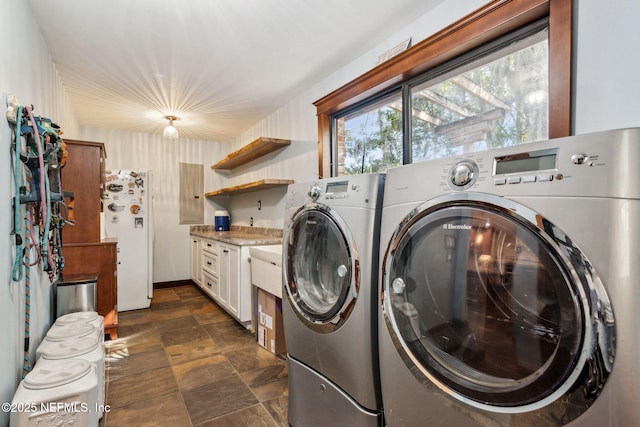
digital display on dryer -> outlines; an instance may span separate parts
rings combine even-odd
[[[502,174],[519,173],[555,169],[556,165],[556,154],[555,150],[545,150],[543,151],[527,153],[522,153],[495,158],[495,174]]]
[[[348,181],[342,181],[338,182],[328,183],[326,188],[326,192],[329,193],[342,193],[347,192],[348,188]]]

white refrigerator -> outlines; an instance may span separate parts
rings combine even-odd
[[[111,170],[106,172],[106,196],[103,202],[103,208],[105,220],[105,238],[117,238],[118,256],[117,276],[118,290],[118,311],[124,311],[149,308],[153,292],[153,240],[151,171],[119,170]]]

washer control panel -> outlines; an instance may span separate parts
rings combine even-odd
[[[564,180],[572,175],[565,175],[564,169],[568,173],[574,172],[573,166],[582,167],[604,166],[604,163],[598,154],[587,154],[582,151],[560,152],[558,147],[546,149],[520,152],[490,157],[491,163],[485,161],[485,154],[480,153],[476,154],[472,153],[467,158],[457,159],[448,165],[448,169],[442,170],[447,174],[443,176],[448,188],[458,191],[466,190],[478,184],[484,186],[483,182],[488,182],[493,177],[493,185],[500,186],[518,184],[545,183]]]
[[[555,179],[559,180],[564,177],[558,170],[558,148],[524,152],[494,157],[493,165],[494,185],[504,185],[525,183],[548,182]],[[573,155],[572,160],[574,164],[582,164],[588,156]]]
[[[438,195],[465,192],[494,194],[504,197],[594,197],[640,199],[640,169],[637,165],[640,154],[640,128],[620,129],[487,149],[477,146],[459,148],[460,152],[434,159],[421,159],[410,164],[387,169],[383,206],[388,207],[413,202],[418,197],[428,200]]]

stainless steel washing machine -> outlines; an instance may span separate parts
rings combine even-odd
[[[635,399],[640,393],[640,285],[640,129],[624,129],[509,147],[409,165],[388,171],[381,224],[381,255],[379,333],[381,381],[385,419],[388,426],[627,426],[640,424],[640,406]]]
[[[324,179],[309,183],[289,185],[286,203],[286,214],[283,253],[283,315],[288,354],[289,395],[288,418],[291,426],[379,426],[382,418],[377,352],[377,280],[379,245],[379,227],[384,179],[384,174],[367,174],[354,176]]]

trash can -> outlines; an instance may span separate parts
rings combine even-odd
[[[84,274],[80,275],[71,275],[63,277],[63,280],[57,284],[56,297],[56,318],[69,313],[85,311],[96,311],[96,302],[98,274]]]

